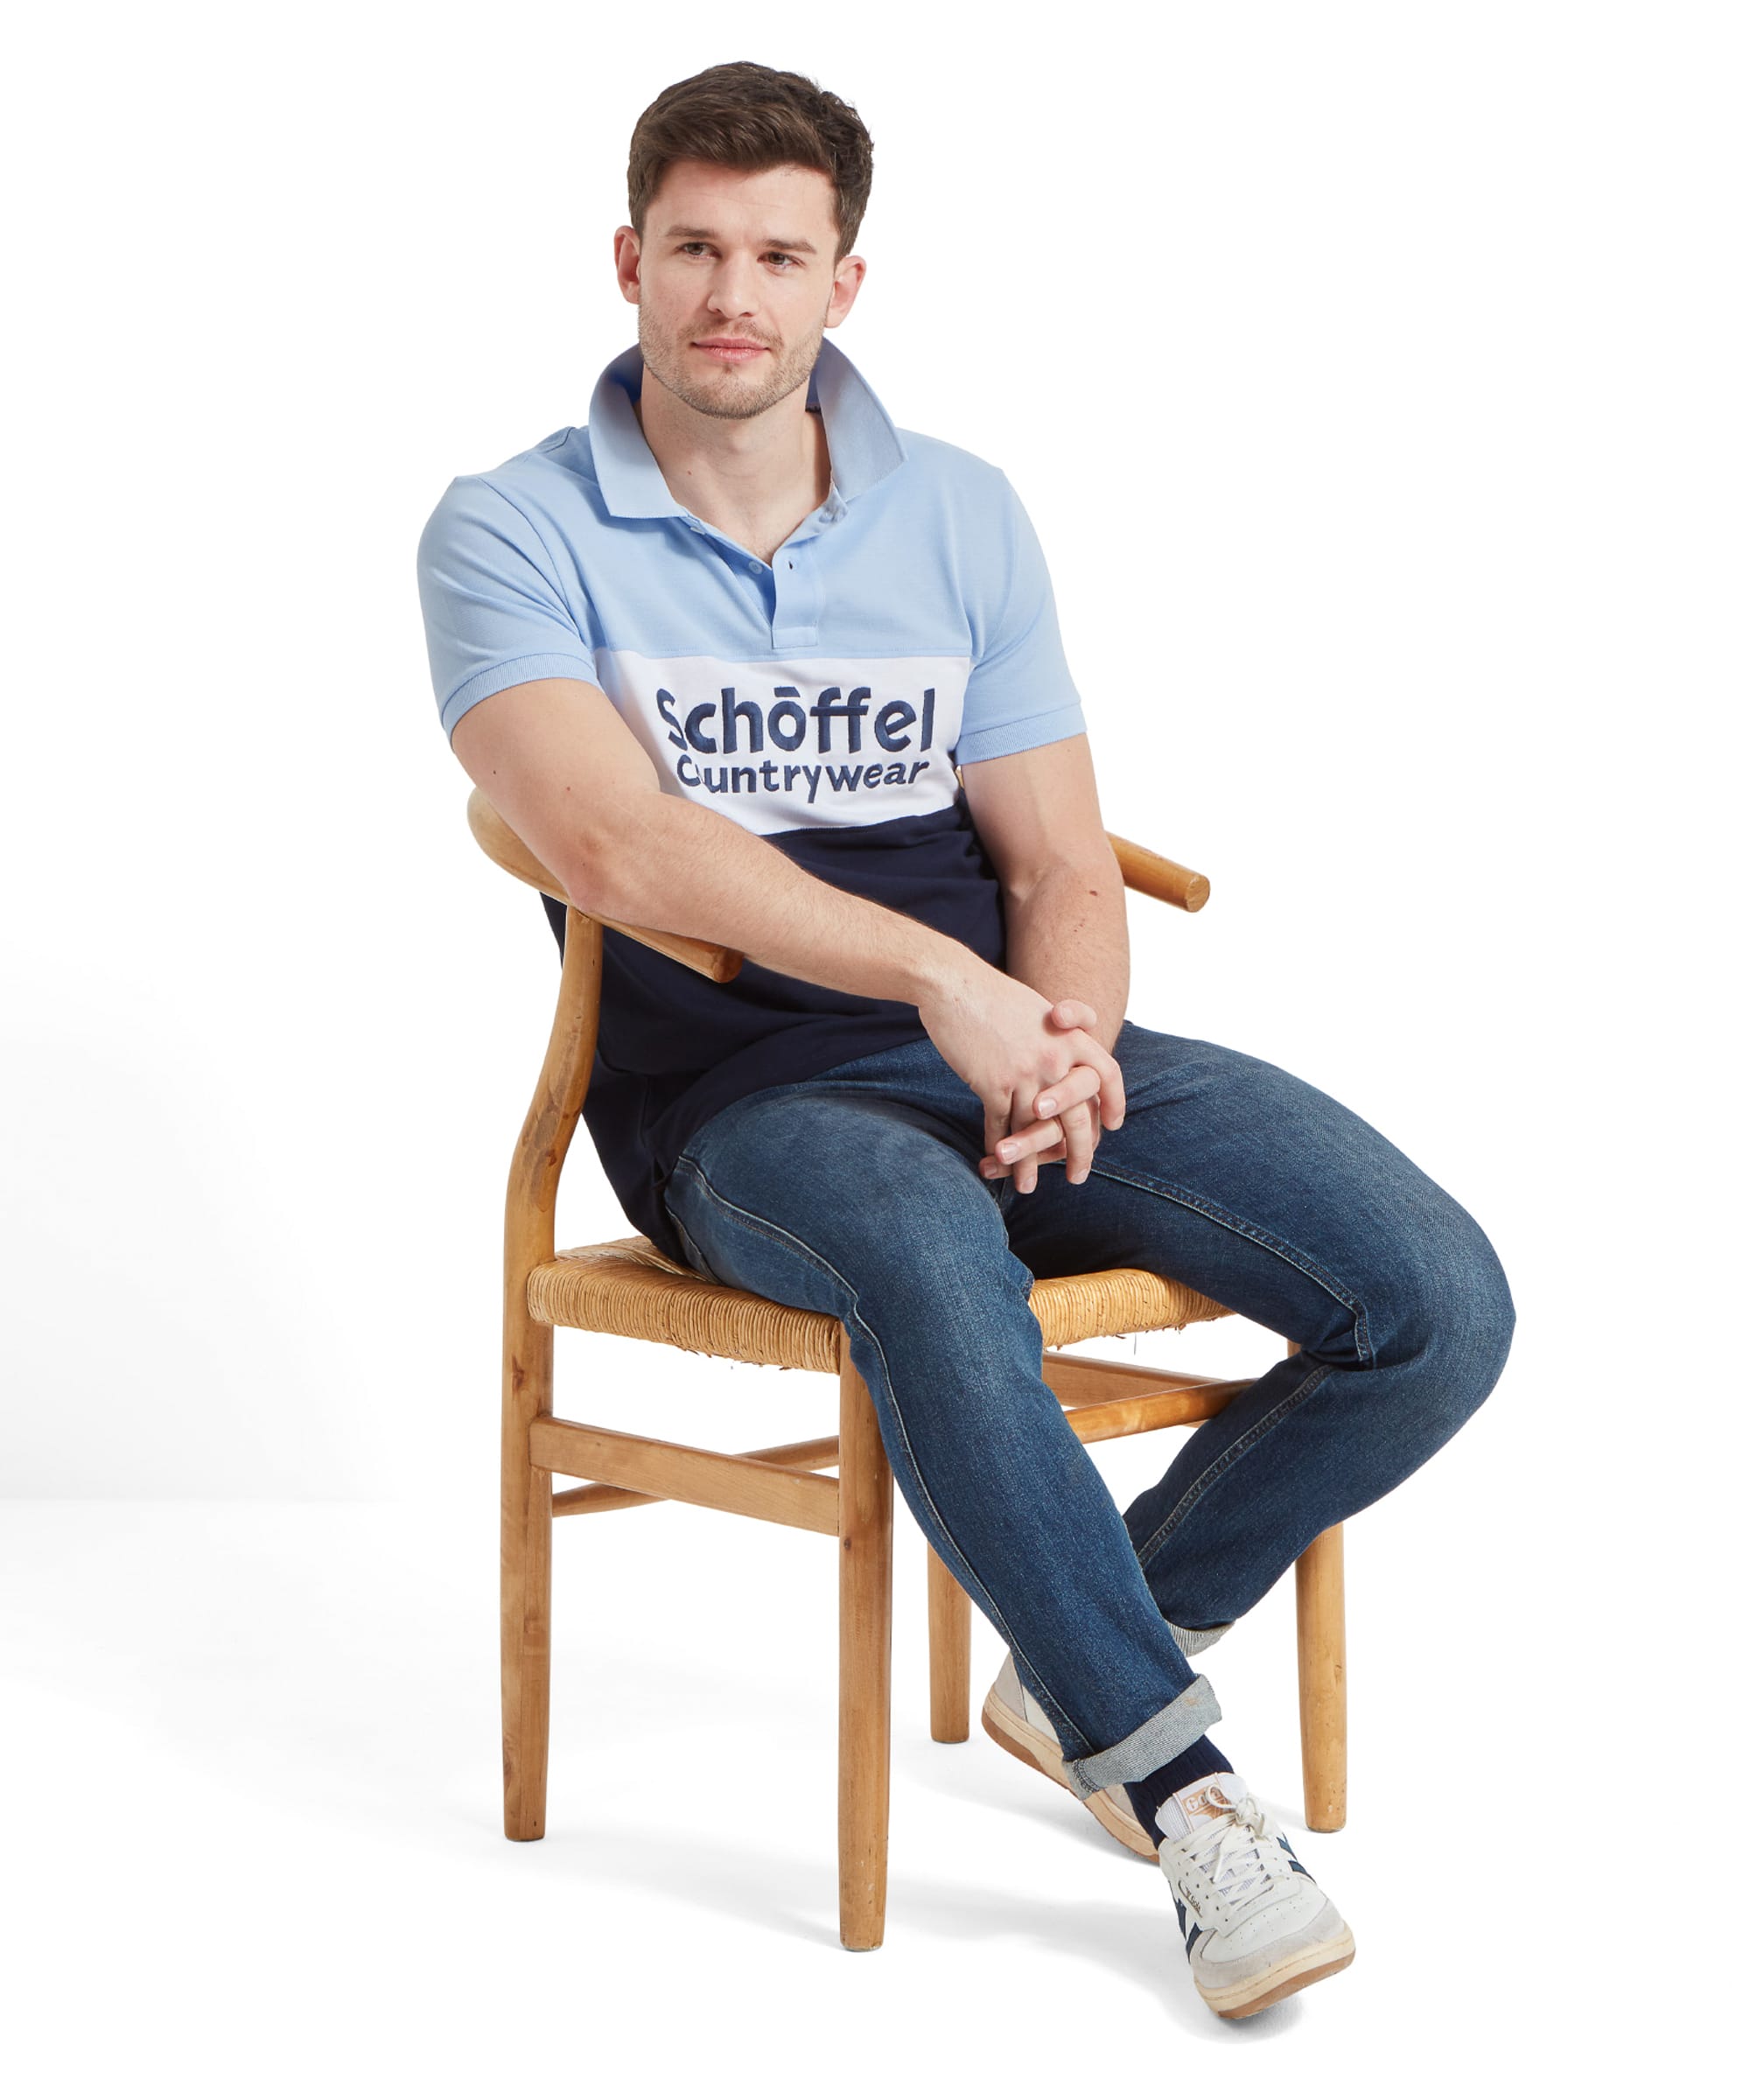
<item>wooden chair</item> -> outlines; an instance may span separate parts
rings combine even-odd
[[[591,1076],[598,1032],[603,927],[607,925],[718,982],[736,975],[742,956],[701,941],[584,914],[476,788],[466,812],[475,839],[500,867],[566,904],[565,947],[556,1013],[542,1072],[512,1159],[506,1203],[501,1466],[501,1656],[505,1833],[522,1841],[543,1835],[549,1730],[552,1519],[673,1499],[826,1534],[839,1540],[839,1936],[853,1950],[880,1945],[885,1915],[889,1779],[892,1483],[870,1392],[853,1365],[840,1321],[715,1284],[666,1258],[642,1235],[557,1251],[554,1243],[557,1184]],[[838,1384],[838,1433],[732,1455],[562,1418],[553,1412],[554,1329],[560,1326],[643,1339],[747,1362],[823,1372]],[[1252,1381],[1216,1379],[1060,1354],[1068,1344],[1226,1317],[1227,1307],[1147,1270],[1113,1270],[1035,1281],[1030,1302],[1045,1336],[1044,1376],[1085,1444],[1210,1418]],[[1306,1822],[1317,1831],[1345,1823],[1346,1725],[1341,1525],[1321,1533],[1296,1562],[1298,1659]],[[928,1545],[931,1735],[943,1744],[969,1740],[970,1600]],[[1127,886],[1192,913],[1208,897],[1205,877],[1110,833]],[[552,1494],[553,1473],[587,1482]]]

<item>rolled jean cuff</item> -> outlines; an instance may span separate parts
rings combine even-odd
[[[1223,1717],[1209,1680],[1195,1675],[1187,1688],[1168,1704],[1118,1742],[1086,1758],[1064,1761],[1063,1769],[1068,1785],[1080,1801],[1112,1785],[1144,1777],[1172,1760]]]
[[[1184,1628],[1165,1620],[1185,1656],[1188,1657],[1214,1644],[1229,1630],[1235,1621],[1225,1622],[1203,1628]]]

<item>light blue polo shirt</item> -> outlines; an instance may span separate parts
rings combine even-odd
[[[444,733],[491,694],[533,678],[574,677],[599,687],[651,757],[664,793],[688,797],[757,833],[811,874],[937,928],[1002,968],[1004,934],[998,879],[975,832],[955,767],[1081,734],[1086,725],[1061,644],[1047,567],[1032,523],[1005,474],[971,452],[895,425],[854,363],[825,336],[809,380],[807,407],[822,416],[832,488],[766,564],[674,498],[634,417],[643,361],[633,345],[598,375],[584,428],[564,428],[494,469],[452,480],[424,528],[416,564],[432,680]],[[607,928],[598,1052],[584,1113],[606,1173],[633,1223],[678,1261],[688,1261],[662,1200],[672,1165],[700,1125],[731,1101],[924,1034],[915,1007],[816,987],[747,961],[736,980],[718,986]],[[563,909],[549,898],[545,908],[562,946]]]

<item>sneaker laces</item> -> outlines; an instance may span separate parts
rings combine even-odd
[[[1217,1895],[1236,1908],[1268,1889],[1286,1882],[1293,1871],[1272,1824],[1250,1795],[1246,1796],[1230,1810],[1190,1833],[1183,1844],[1187,1853],[1210,1880]]]

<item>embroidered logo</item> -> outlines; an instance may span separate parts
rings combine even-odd
[[[659,769],[662,791],[707,802],[759,834],[818,826],[859,828],[905,817],[943,816],[959,796],[953,760],[961,735],[970,659],[940,654],[888,658],[792,657],[750,662],[700,655],[656,657],[626,649],[598,653],[599,682]]]

